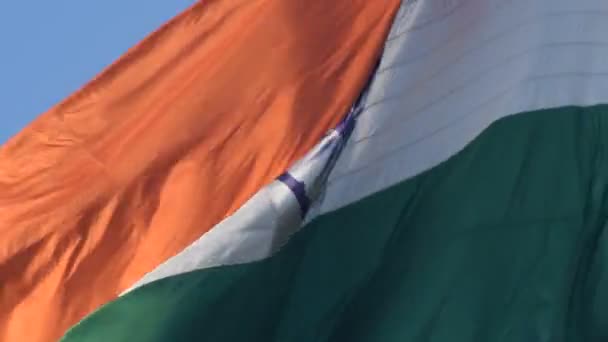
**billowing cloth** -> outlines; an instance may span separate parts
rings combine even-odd
[[[115,298],[149,271],[176,254],[244,204],[255,192],[278,176],[306,152],[345,115],[361,91],[378,59],[399,1],[253,0],[211,0],[197,3],[144,40],[79,91],[41,116],[0,149],[0,341],[54,342],[69,328],[101,305]]]
[[[608,340],[608,234],[606,230],[608,178],[608,3],[604,0],[517,0],[503,1],[471,0],[441,1],[405,1],[397,15],[378,69],[355,111],[354,129],[339,154],[319,195],[310,188],[316,181],[307,170],[317,170],[316,147],[282,178],[263,189],[236,212],[190,246],[149,273],[137,286],[72,327],[64,342],[257,341],[288,342],[602,342]],[[310,210],[302,223],[297,208],[304,193],[310,201]]]

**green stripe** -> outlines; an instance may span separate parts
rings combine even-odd
[[[282,341],[351,341],[447,342],[540,341],[606,341],[608,337],[608,235],[605,231],[608,170],[608,105],[585,108],[572,107],[528,113],[502,119],[491,126],[461,153],[428,172],[335,212],[320,217],[295,236],[276,256],[260,262],[198,271],[155,282],[109,304],[73,328],[63,341]]]

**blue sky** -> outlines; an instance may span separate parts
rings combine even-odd
[[[34,1],[15,0],[0,2],[0,145],[37,116],[80,87],[129,48],[163,23],[190,5],[195,0],[91,0],[87,1],[71,0],[38,0]]]

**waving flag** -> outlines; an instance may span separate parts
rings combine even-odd
[[[373,341],[440,342],[497,341],[603,341],[608,339],[608,232],[606,228],[608,169],[608,4],[605,0],[303,1],[241,1],[217,0],[198,4],[162,28],[78,93],[50,111],[3,148],[0,161],[1,273],[0,331],[6,340],[47,341],[63,336],[63,341]]]

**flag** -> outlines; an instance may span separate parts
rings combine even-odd
[[[403,1],[393,7],[382,1],[390,32],[375,48],[383,53],[376,68],[366,63],[367,78],[336,115],[298,156],[294,156],[205,232],[124,287],[119,297],[102,305],[66,332],[63,342],[100,341],[346,341],[350,342],[595,341],[608,340],[608,233],[606,229],[606,196],[608,185],[608,53],[608,3],[602,0],[417,1]]]
[[[323,169],[315,166],[317,148],[286,173],[307,186],[298,187],[280,177],[198,241],[148,274],[136,286],[77,325],[67,335],[65,341],[409,341],[467,342],[474,341],[602,341],[608,339],[608,237],[606,229],[607,158],[608,96],[607,2],[603,1],[422,1],[402,2],[373,81],[349,116],[354,127],[344,146],[335,145],[338,156],[320,192],[308,189],[319,182],[306,170],[314,170],[322,179]],[[312,203],[302,224],[298,225],[298,204],[303,192]]]
[[[329,129],[339,123],[363,88],[379,56],[399,1],[356,0],[347,2],[262,0],[214,0],[199,2],[143,40],[83,88],[39,117],[0,149],[0,341],[57,341],[70,327],[135,284],[141,277],[177,254],[239,208],[261,188],[280,175],[319,141]]]

